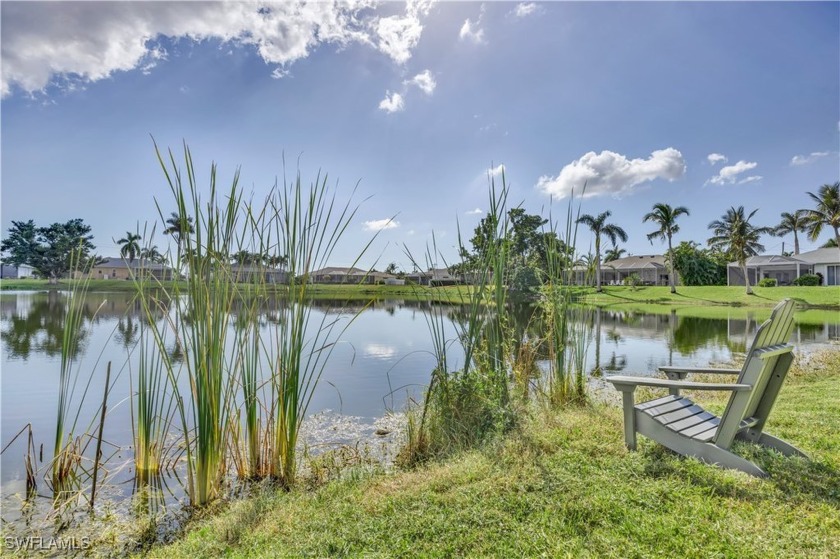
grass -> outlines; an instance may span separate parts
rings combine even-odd
[[[701,286],[691,287],[679,286],[676,294],[670,294],[668,286],[635,287],[619,286],[605,286],[601,294],[596,293],[594,289],[586,289],[581,292],[586,303],[601,306],[631,303],[641,303],[659,305],[686,305],[690,306],[721,305],[753,307],[773,307],[781,300],[791,297],[808,306],[827,309],[840,309],[840,286],[801,287],[797,286],[764,288],[753,287],[754,295],[746,295],[743,287],[733,286]]]
[[[412,471],[388,475],[355,476],[314,490],[285,492],[267,489],[193,525],[185,536],[172,545],[151,549],[150,557],[184,557],[390,556],[710,557],[837,557],[840,551],[840,400],[834,396],[840,376],[840,351],[797,361],[771,416],[767,430],[801,447],[813,460],[788,459],[745,443],[735,447],[771,474],[766,480],[684,459],[641,437],[638,453],[623,448],[621,411],[617,406],[605,405],[536,411],[504,439]],[[718,395],[702,401],[712,410],[725,405]]]

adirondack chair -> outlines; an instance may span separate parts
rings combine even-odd
[[[625,376],[612,376],[607,378],[622,394],[623,400],[625,444],[632,451],[636,446],[636,432],[640,433],[683,455],[696,457],[702,461],[764,477],[766,473],[755,464],[731,452],[730,447],[735,439],[750,441],[776,450],[787,456],[808,456],[790,444],[763,432],[763,428],[793,359],[792,346],[788,344],[792,332],[795,303],[787,298],[775,307],[770,318],[758,328],[742,369],[728,369],[665,367],[658,368],[669,378],[665,379]],[[694,390],[731,391],[732,395],[720,419],[688,398],[680,395],[680,389]],[[638,386],[667,387],[670,395],[640,404],[634,403],[634,391]],[[710,383],[686,381],[686,376],[692,373],[738,375],[735,383]]]

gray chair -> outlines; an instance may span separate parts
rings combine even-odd
[[[795,303],[787,298],[775,307],[770,318],[758,328],[742,369],[727,369],[660,367],[669,379],[622,376],[612,376],[607,378],[623,396],[625,444],[630,450],[635,449],[637,432],[658,442],[679,454],[695,457],[704,462],[743,471],[756,476],[766,476],[765,472],[755,464],[731,452],[730,448],[735,439],[750,441],[776,450],[787,456],[808,456],[789,444],[762,431],[793,359],[792,346],[787,343],[792,335]],[[680,389],[698,390],[731,391],[732,395],[723,413],[719,418],[703,409],[689,398],[680,395]],[[634,403],[634,393],[637,386],[668,388],[670,395],[640,404]],[[685,381],[686,376],[692,373],[737,375],[736,383],[710,383]]]

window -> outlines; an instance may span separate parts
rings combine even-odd
[[[840,266],[836,265],[827,265],[827,276],[825,281],[825,285],[840,285]]]

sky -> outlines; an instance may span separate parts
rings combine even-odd
[[[383,269],[390,261],[410,271],[409,251],[420,261],[433,236],[444,261],[455,262],[459,231],[466,241],[488,208],[488,176],[509,185],[509,203],[561,222],[570,201],[584,213],[613,212],[610,221],[624,228],[630,238],[621,246],[632,254],[663,254],[664,246],[645,237],[655,228],[641,219],[658,201],[690,209],[675,240],[706,242],[709,224],[733,205],[756,210],[755,225],[777,225],[781,213],[809,206],[807,193],[840,179],[840,3],[759,3],[375,2],[354,0],[349,3],[1,2],[2,95],[0,125],[3,236],[14,221],[32,219],[40,226],[79,217],[92,226],[97,255],[118,256],[117,238],[160,221],[157,205],[168,215],[175,205],[151,143],[179,152],[188,143],[202,184],[208,185],[210,163],[217,163],[219,181],[229,184],[237,168],[247,193],[257,199],[298,170],[307,184],[322,172],[339,200],[361,204],[330,264],[350,265],[373,236],[377,235],[359,263]],[[793,238],[763,237],[768,254],[792,249]],[[592,236],[583,228],[577,237],[580,252],[589,252]],[[802,237],[802,250],[815,248],[830,238],[827,230],[815,244]],[[158,234],[151,242],[165,249],[168,239]]]

